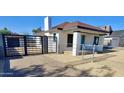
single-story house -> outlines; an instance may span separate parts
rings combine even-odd
[[[79,22],[65,22],[53,27],[51,27],[51,22],[50,17],[46,17],[44,21],[44,31],[36,33],[38,34],[36,35],[39,35],[54,36],[52,37],[56,36],[57,38],[57,43],[58,47],[57,45],[58,51],[59,53],[63,53],[64,51],[68,51],[72,52],[73,56],[74,54],[75,56],[80,54],[81,50],[81,48],[82,44],[89,45],[91,46],[95,44],[96,46],[96,50],[99,51],[103,51],[103,47],[104,37],[105,35],[110,33],[110,31],[107,26],[103,28],[90,25],[85,23]]]

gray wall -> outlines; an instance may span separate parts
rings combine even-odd
[[[4,49],[3,42],[2,35],[0,35],[0,58],[3,58],[4,56]]]

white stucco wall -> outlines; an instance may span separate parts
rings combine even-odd
[[[85,35],[85,44],[88,45],[93,45],[94,40],[94,36],[98,36],[99,38],[99,45],[96,47],[98,51],[103,51],[103,50],[104,36],[94,35],[81,33],[81,35]],[[57,41],[61,43],[59,44],[60,46],[59,45],[60,49],[61,52],[66,51],[72,51],[73,48],[71,47],[67,47],[67,35],[70,34],[74,34],[71,32],[72,33],[67,33],[63,32],[65,33],[60,32],[58,33],[59,35],[59,41]],[[79,39],[78,41],[80,42]]]
[[[92,45],[94,40],[94,35],[86,34],[82,34],[80,35],[85,35],[85,44],[88,45]]]
[[[99,43],[96,47],[98,52],[99,51],[103,51],[103,48],[104,36],[95,35],[87,34],[83,34],[83,33],[80,35],[85,35],[85,45],[89,45],[93,45],[94,41],[94,37],[96,36],[99,37]],[[93,46],[91,46],[91,47],[92,47]]]

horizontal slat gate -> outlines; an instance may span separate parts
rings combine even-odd
[[[26,43],[27,53],[28,55],[33,54],[42,54],[42,37],[38,36],[26,36]]]
[[[3,35],[4,46],[5,56],[20,56],[29,55],[36,54],[51,53],[55,53],[57,50],[57,39],[55,37],[51,36],[41,36],[25,35]]]
[[[4,37],[4,41],[5,55],[8,56],[16,56],[25,55],[24,41],[24,37],[22,36],[9,35],[5,35]],[[19,42],[18,41],[19,45],[20,46],[16,45],[17,42],[14,42],[14,40],[18,40]],[[15,45],[15,48],[14,46]],[[14,44],[14,43],[15,43],[15,44]]]
[[[48,36],[48,53],[53,53],[57,52],[57,43],[56,38],[52,36]]]

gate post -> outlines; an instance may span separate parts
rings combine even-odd
[[[43,36],[42,39],[43,37],[42,41],[43,40],[42,46],[44,55],[46,53],[48,53],[48,36]]]
[[[28,55],[27,50],[27,43],[26,36],[24,36],[24,47],[25,55]]]
[[[0,54],[0,58],[2,58],[6,56],[6,51],[5,46],[6,48],[5,43],[4,35],[0,35],[0,49],[1,53]]]

